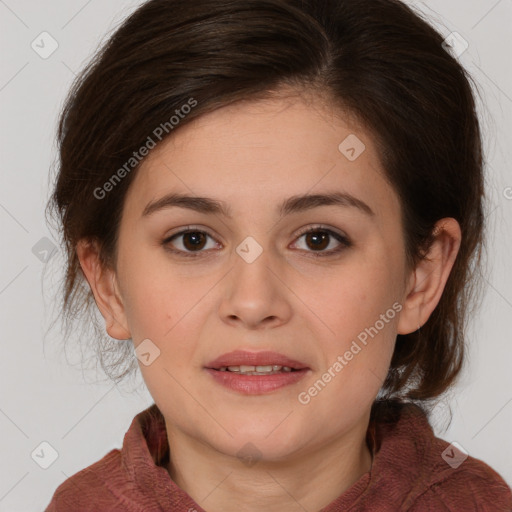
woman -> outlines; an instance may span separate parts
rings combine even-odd
[[[281,510],[336,511],[511,510],[511,489],[493,469],[434,435],[428,421],[428,403],[450,389],[461,369],[464,352],[464,325],[483,241],[483,181],[480,131],[468,75],[446,50],[441,36],[409,8],[396,0],[149,0],[125,21],[76,83],[63,110],[59,130],[61,164],[50,206],[60,222],[68,258],[65,288],[65,315],[91,304],[101,312],[109,336],[135,352],[142,375],[155,404],[135,417],[120,449],[68,479],[57,490],[47,510],[176,510],[180,511]]]

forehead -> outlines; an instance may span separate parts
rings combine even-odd
[[[214,197],[227,202],[237,211],[242,207],[257,209],[279,203],[289,196],[335,190],[349,193],[374,206],[376,210],[389,208],[396,198],[384,175],[374,142],[368,133],[347,117],[319,102],[305,102],[297,96],[239,103],[202,115],[180,128],[151,152],[141,165],[126,197],[126,205],[142,214],[148,203],[169,192],[176,192],[205,197]]]

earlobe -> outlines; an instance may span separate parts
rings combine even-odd
[[[98,245],[96,241],[88,240],[80,240],[77,244],[76,249],[77,255],[83,272],[94,296],[97,307],[105,320],[107,333],[113,338],[121,340],[128,339],[131,337],[126,321],[125,309],[120,295],[116,289],[115,282],[116,277],[114,271],[109,268],[104,268],[100,261]]]
[[[409,334],[417,330],[421,326],[425,324],[439,302],[459,250],[461,241],[461,231],[458,222],[452,218],[444,218],[437,222],[433,232],[435,239],[424,259],[421,260],[411,274],[403,303],[403,307],[398,324],[398,334]]]

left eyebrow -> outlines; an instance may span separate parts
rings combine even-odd
[[[362,200],[346,192],[333,192],[322,194],[309,194],[293,196],[283,201],[278,208],[279,215],[282,216],[305,211],[322,206],[331,206],[352,207],[357,209],[369,216],[375,216],[374,211]],[[220,214],[232,220],[231,210],[226,203],[212,198],[192,196],[187,194],[171,193],[162,197],[147,204],[142,214],[142,218],[148,216],[160,210],[175,207],[187,208],[201,213],[210,214]]]

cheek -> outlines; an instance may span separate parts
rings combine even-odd
[[[166,339],[171,337],[187,323],[187,315],[194,307],[207,290],[207,279],[201,280],[192,280],[181,277],[175,266],[171,265],[162,253],[160,248],[145,248],[143,244],[132,243],[130,251],[124,246],[124,258],[119,260],[119,270],[125,314],[133,338],[136,342],[146,338],[154,339],[158,344],[164,345]]]
[[[173,287],[171,281],[167,286],[163,286],[162,280],[155,279],[155,276],[145,274],[141,271],[140,275],[132,273],[132,277],[128,285],[124,303],[127,320],[134,340],[146,338],[162,339],[179,319],[179,313],[177,309],[178,298],[171,291]]]
[[[195,355],[198,347],[196,341],[200,338],[199,327],[204,321],[200,318],[204,311],[204,302],[198,300],[209,290],[198,283],[194,288],[193,283],[181,283],[177,277],[158,273],[154,267],[146,273],[142,272],[138,277],[133,276],[130,285],[130,297],[126,305],[126,312],[135,346],[148,338],[154,345],[148,345],[152,354],[150,364],[146,365],[140,359],[139,367],[146,386],[157,403],[164,404],[170,395],[178,398],[172,408],[172,417],[187,412],[197,414],[182,387],[193,389],[190,369],[195,363]]]
[[[300,397],[301,403],[312,402],[319,420],[327,422],[332,421],[340,425],[349,422],[350,418],[355,419],[361,412],[370,407],[383,384],[388,372],[396,337],[396,316],[392,318],[396,311],[391,307],[384,311],[383,321],[378,315],[377,320],[367,321],[368,314],[355,317],[352,323],[336,341],[325,346],[324,366],[317,371],[316,379],[311,382],[311,388],[303,390],[307,395]],[[333,411],[340,414],[335,421],[332,416]],[[324,417],[325,411],[330,411],[330,416]]]
[[[314,291],[310,293],[308,302],[312,307],[331,329],[332,339],[343,340],[355,337],[366,328],[374,325],[393,305],[400,296],[400,291],[396,284],[398,280],[392,264],[373,263],[366,261],[354,261],[353,264],[348,264],[335,275],[324,280]],[[395,316],[395,310],[391,310],[386,320],[393,320]]]
[[[378,391],[387,374],[396,339],[398,318],[402,307],[397,300],[400,295],[396,284],[399,280],[396,275],[398,267],[390,261],[386,261],[381,255],[372,262],[361,260],[340,273],[322,292],[315,295],[315,307],[320,311],[319,315],[330,328],[330,334],[324,338],[325,346],[324,371],[330,369],[337,377],[331,381],[336,382],[332,387],[343,393],[347,391],[350,396],[362,396],[366,393],[372,394]]]
[[[164,366],[173,372],[187,372],[191,365],[197,364],[195,359],[201,334],[210,311],[213,307],[214,294],[209,292],[216,282],[211,278],[197,279],[182,278],[174,272],[162,268],[161,272],[155,267],[133,271],[126,291],[125,310],[128,325],[135,345],[147,339],[156,345],[160,356],[155,362],[155,367],[141,367],[145,378],[151,379],[156,367]]]

